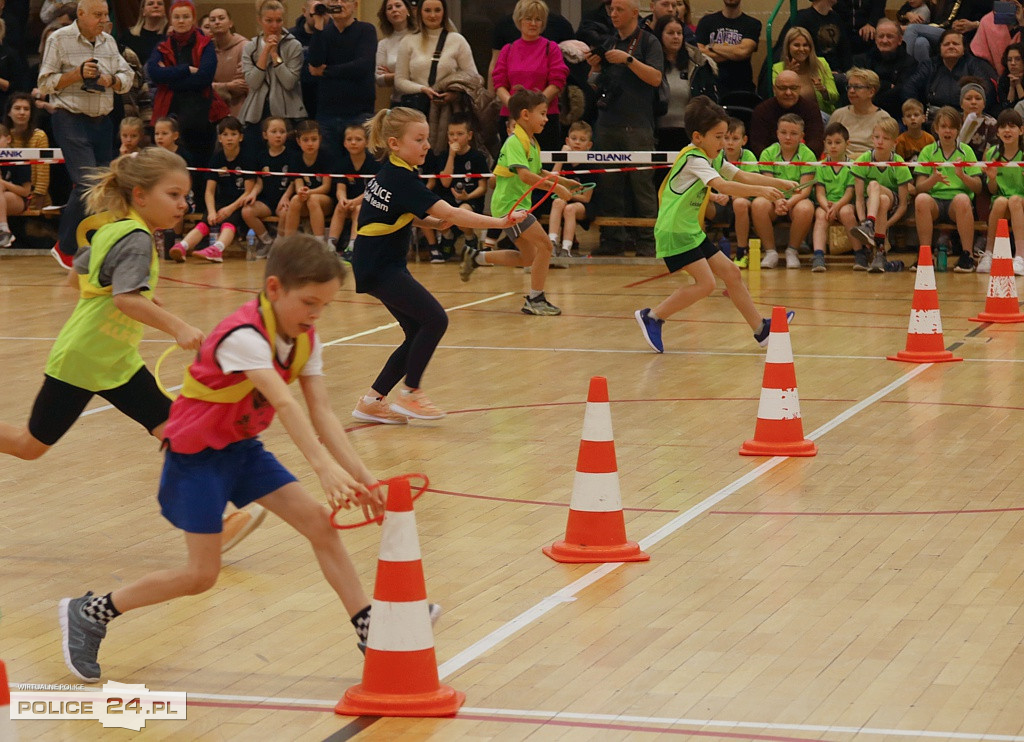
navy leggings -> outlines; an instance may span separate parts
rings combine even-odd
[[[406,269],[390,273],[378,280],[367,292],[381,301],[398,322],[405,333],[405,340],[391,355],[373,384],[373,389],[386,396],[404,376],[406,385],[411,388],[419,388],[422,376],[448,325],[448,317],[442,306],[430,292],[414,279]]]

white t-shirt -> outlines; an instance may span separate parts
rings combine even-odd
[[[274,369],[273,360],[266,338],[255,329],[250,327],[244,327],[232,332],[222,340],[215,354],[215,360],[225,373],[242,372],[252,370]],[[316,336],[309,357],[299,376],[310,376],[323,375],[322,344]],[[288,342],[279,335],[275,338],[277,358],[280,364],[286,363],[294,346],[294,341]]]
[[[670,183],[673,193],[682,194],[698,180],[708,186],[715,178],[722,178],[726,180],[733,180],[739,169],[727,161],[723,161],[720,171],[716,170],[708,160],[702,157],[689,157],[684,165],[676,174]]]

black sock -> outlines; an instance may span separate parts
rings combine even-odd
[[[111,620],[121,614],[114,605],[111,598],[111,592],[103,596],[94,596],[88,599],[82,607],[82,614],[87,618],[99,624],[104,625],[108,624]]]
[[[365,643],[367,640],[370,621],[371,605],[367,605],[350,619],[360,640]]]

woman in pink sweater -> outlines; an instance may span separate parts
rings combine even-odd
[[[559,119],[559,95],[566,82],[568,69],[558,44],[540,36],[547,24],[548,8],[544,0],[518,0],[513,13],[513,19],[521,34],[521,38],[503,47],[494,66],[492,77],[496,93],[503,105],[500,116],[508,116],[507,104],[516,86],[521,85],[525,88],[541,91],[549,101],[547,126],[536,137],[542,150],[560,150],[563,144]]]

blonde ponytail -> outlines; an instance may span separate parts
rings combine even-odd
[[[423,113],[415,109],[406,107],[398,107],[391,109],[381,109],[368,121],[364,124],[367,134],[368,148],[377,160],[382,160],[391,152],[388,140],[393,137],[400,139],[404,133],[406,126],[411,123],[427,123],[426,118]]]
[[[109,212],[119,218],[126,216],[132,204],[132,192],[135,186],[147,191],[171,171],[187,172],[185,161],[178,155],[159,147],[150,147],[140,152],[119,157],[112,161],[108,168],[97,168],[86,178],[89,186],[84,195],[87,210],[92,213]]]

